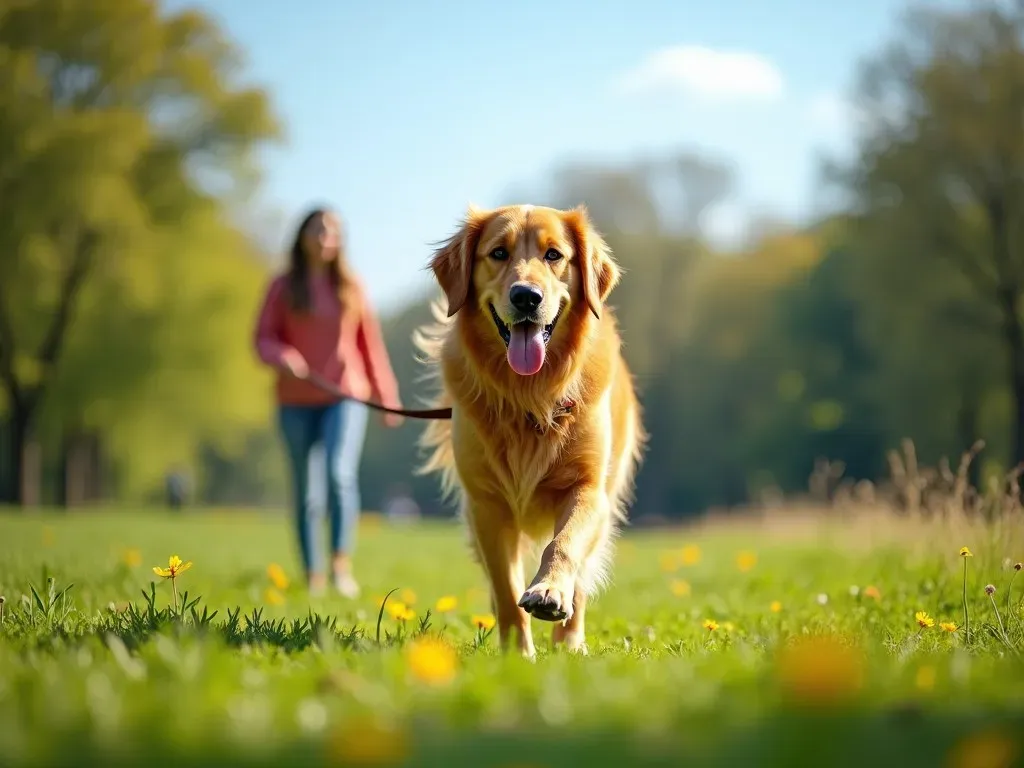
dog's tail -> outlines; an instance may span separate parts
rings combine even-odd
[[[417,360],[427,368],[422,377],[423,381],[433,380],[435,392],[427,401],[426,407],[433,408],[451,407],[453,403],[450,394],[445,390],[440,373],[440,360],[445,340],[453,327],[453,320],[447,317],[447,302],[443,297],[431,303],[431,311],[435,322],[416,329],[413,333],[412,341],[421,354]],[[451,441],[451,420],[446,420],[430,421],[421,435],[417,445],[427,453],[426,459],[415,471],[417,475],[425,475],[435,472],[440,476],[442,494],[447,499],[453,499],[459,487]]]

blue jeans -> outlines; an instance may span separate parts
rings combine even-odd
[[[292,478],[293,508],[302,558],[307,573],[323,573],[323,555],[319,547],[319,535],[312,516],[317,485],[326,492],[326,506],[330,521],[331,545],[333,554],[352,554],[361,501],[358,483],[358,470],[367,421],[367,408],[360,403],[342,401],[334,404],[315,406],[281,405],[278,410],[279,424],[287,451]],[[314,463],[313,458],[323,459]]]

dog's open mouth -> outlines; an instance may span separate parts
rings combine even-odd
[[[520,320],[509,326],[502,321],[491,303],[489,306],[492,318],[507,349],[507,359],[510,366],[519,375],[532,375],[538,372],[542,366],[546,355],[546,347],[549,342],[554,328],[561,314],[561,308],[551,323],[543,326],[527,319]]]

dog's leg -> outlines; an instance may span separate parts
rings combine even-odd
[[[471,503],[468,518],[471,522],[475,543],[491,585],[492,604],[498,624],[501,647],[507,651],[514,641],[523,656],[533,657],[535,653],[528,613],[517,605],[517,599],[524,589],[525,580],[520,552],[520,533],[511,523],[511,515],[507,518],[484,510],[479,506]],[[481,520],[481,515],[490,516],[485,520]]]
[[[573,618],[577,577],[584,565],[606,540],[610,515],[607,497],[594,486],[583,486],[574,490],[569,498],[566,511],[557,522],[552,540],[543,551],[537,573],[532,583],[517,603],[534,617],[546,621],[561,621]]]
[[[555,625],[552,634],[553,645],[563,645],[567,650],[587,655],[587,649],[585,641],[585,629],[584,622],[587,599],[587,593],[577,585],[573,593],[572,614],[564,623]]]

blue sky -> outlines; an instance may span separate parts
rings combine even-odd
[[[800,218],[814,206],[817,152],[842,148],[850,135],[841,110],[859,59],[889,38],[903,4],[900,0],[804,0],[632,1],[526,0],[518,3],[307,0],[287,6],[282,0],[176,0],[168,6],[196,5],[217,16],[248,57],[248,78],[268,87],[288,132],[284,144],[266,153],[263,200],[284,219],[266,224],[282,247],[305,208],[318,200],[330,202],[346,220],[352,260],[383,312],[431,283],[424,269],[432,244],[452,232],[469,201],[484,205],[505,201],[508,191],[542,187],[551,171],[569,159],[616,160],[688,147],[710,152],[736,164],[739,192],[714,220],[718,236],[729,237],[752,211]]]

